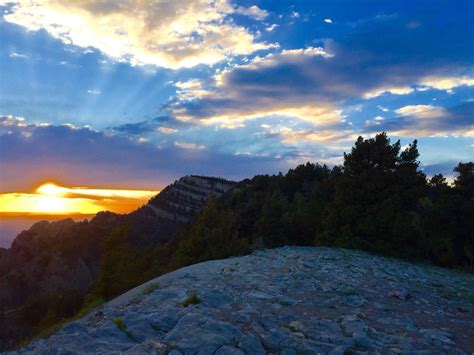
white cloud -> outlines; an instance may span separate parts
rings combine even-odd
[[[300,14],[298,12],[294,11],[293,11],[290,16],[293,18],[299,18],[300,16]]]
[[[178,120],[185,121],[197,121],[205,125],[217,125],[223,128],[232,129],[242,127],[244,122],[250,120],[261,119],[267,117],[290,117],[315,124],[319,126],[328,126],[337,124],[341,122],[341,110],[331,106],[320,106],[308,104],[306,105],[293,105],[289,103],[282,102],[281,104],[273,103],[273,107],[261,108],[255,107],[243,108],[236,110],[229,110],[216,115],[209,115],[204,118],[198,119],[188,115],[184,111],[176,110],[173,112]]]
[[[72,1],[68,0],[15,0],[11,12],[3,17],[7,22],[14,23],[33,31],[43,29],[51,35],[67,44],[75,45],[84,48],[96,48],[115,60],[128,62],[134,65],[153,65],[175,69],[203,64],[211,65],[237,55],[248,55],[258,50],[270,48],[269,44],[257,42],[255,36],[247,29],[232,22],[229,16],[237,12],[255,18],[265,17],[267,13],[255,6],[248,8],[235,8],[226,0],[189,0],[155,1],[129,0],[119,1],[105,0]]]
[[[159,127],[158,130],[163,133],[166,134],[172,134],[178,132],[178,130],[176,129],[165,127]]]
[[[9,55],[10,58],[26,59],[30,58],[27,55],[18,53],[16,52],[11,52]]]
[[[330,23],[329,24],[334,22],[331,20],[333,19],[328,18],[324,19],[325,24],[326,23]]]
[[[474,86],[474,78],[465,76],[459,77],[452,76],[450,77],[427,77],[421,80],[420,84],[429,87],[440,90],[444,90],[449,91],[456,87],[463,86]]]
[[[179,100],[184,101],[189,101],[204,97],[210,94],[209,91],[203,89],[200,81],[196,79],[191,79],[185,82],[176,82],[174,85],[178,88],[177,92],[177,96]]]
[[[284,50],[279,53],[267,55],[263,58],[259,57],[254,58],[250,63],[218,72],[214,78],[214,85],[204,90],[201,83],[193,79],[187,82],[179,82],[174,85],[181,89],[176,93],[179,100],[169,107],[174,117],[183,122],[195,122],[205,125],[214,125],[222,128],[233,129],[242,127],[245,121],[267,118],[292,118],[318,125],[318,128],[342,124],[342,110],[331,103],[323,102],[316,104],[312,95],[300,97],[297,93],[295,96],[291,92],[283,98],[278,85],[273,85],[272,89],[276,90],[278,98],[266,91],[263,92],[253,86],[253,82],[247,83],[251,87],[247,90],[244,84],[236,85],[232,84],[232,76],[235,70],[260,70],[264,68],[271,67],[283,61],[287,63],[299,63],[303,58],[320,57],[324,60],[329,60],[334,56],[320,47],[309,47],[298,49]],[[198,98],[197,103],[198,112],[188,108],[186,102]],[[200,111],[199,105],[206,100],[210,102],[208,107]],[[228,104],[221,105],[221,101]]]
[[[371,120],[366,120],[365,123],[366,126],[379,125],[380,125],[383,120],[385,120],[385,118],[381,116],[376,116]]]
[[[269,26],[264,29],[268,32],[271,32],[277,28],[278,26],[277,24],[273,24]]]
[[[436,118],[441,117],[447,115],[447,112],[445,108],[439,106],[425,105],[408,105],[395,110],[395,113],[400,116],[412,116],[418,118],[425,119]]]
[[[280,124],[273,126],[266,125],[265,127],[260,126],[265,129],[264,135],[275,137],[276,136],[280,138],[283,144],[292,145],[291,146],[312,143],[320,143],[324,144],[326,149],[333,150],[339,150],[332,143],[347,141],[353,142],[357,137],[351,130],[340,129],[342,130],[313,128],[309,129],[297,129]]]
[[[92,95],[100,95],[101,93],[101,91],[97,89],[89,89],[87,92]]]
[[[408,86],[405,86],[401,87],[383,87],[377,88],[368,92],[367,92],[363,95],[364,99],[371,99],[379,96],[383,94],[387,93],[395,95],[404,95],[412,93],[414,89]]]
[[[279,54],[283,57],[287,57],[294,56],[298,57],[303,55],[304,56],[321,56],[325,58],[332,58],[334,55],[325,51],[325,49],[321,47],[306,47],[308,48],[296,49],[288,50],[284,50]]]
[[[266,18],[268,16],[268,12],[265,10],[263,10],[258,7],[254,5],[248,8],[240,6],[234,11],[239,14],[254,18],[258,20],[262,20]]]
[[[405,95],[413,93],[415,90],[421,92],[433,89],[444,90],[449,93],[453,93],[452,89],[461,86],[474,86],[474,78],[466,76],[450,76],[446,77],[440,76],[428,76],[412,84],[417,85],[421,85],[415,89],[409,86],[389,86],[377,88],[365,93],[363,97],[366,99],[371,99],[379,96],[383,94],[388,93],[395,95]]]
[[[198,150],[204,149],[205,147],[204,145],[200,145],[192,143],[179,141],[176,141],[174,146],[185,149]]]

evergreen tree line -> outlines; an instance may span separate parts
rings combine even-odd
[[[350,153],[344,155],[344,165],[330,168],[325,165],[308,163],[289,170],[286,175],[261,175],[239,182],[234,189],[219,198],[211,197],[202,210],[166,243],[151,244],[140,248],[134,246],[137,237],[128,224],[121,225],[103,242],[100,273],[87,300],[110,299],[156,276],[190,264],[249,253],[253,250],[291,245],[340,247],[363,250],[377,254],[427,262],[442,266],[474,271],[474,163],[460,163],[454,169],[457,175],[452,185],[440,173],[429,179],[419,168],[417,140],[402,151],[399,140],[393,144],[384,132],[370,139],[359,137]]]
[[[290,245],[327,246],[358,249],[383,255],[425,261],[442,266],[457,267],[473,271],[474,267],[474,185],[473,162],[461,163],[453,169],[457,174],[453,184],[448,184],[445,177],[439,174],[429,179],[419,168],[417,140],[402,151],[399,140],[393,144],[384,132],[369,140],[359,137],[350,153],[344,155],[344,164],[331,169],[324,165],[307,163],[289,171],[286,175],[258,176],[240,183],[236,189],[219,199],[211,199],[199,215],[167,246],[170,251],[169,270],[207,260],[243,254],[257,248]]]

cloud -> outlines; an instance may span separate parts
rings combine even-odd
[[[174,128],[163,128],[163,124],[171,125],[175,125],[178,123],[172,117],[164,116],[159,117],[155,118],[134,123],[129,123],[113,127],[110,127],[112,131],[123,133],[129,135],[134,135],[138,136],[144,134],[158,131],[166,134],[169,133],[173,133]]]
[[[237,127],[245,121],[270,116],[290,116],[306,121],[321,125],[335,124],[341,122],[341,110],[334,108],[325,98],[318,100],[320,91],[311,87],[313,83],[310,70],[301,71],[300,67],[309,60],[323,62],[332,58],[332,54],[319,47],[309,47],[302,49],[284,50],[276,54],[270,54],[263,58],[256,58],[248,64],[219,73],[215,77],[215,82],[212,88],[202,89],[202,83],[190,82],[177,84],[183,91],[178,92],[177,100],[171,103],[168,107],[178,120],[188,122],[192,121],[208,125],[219,125],[230,128]]]
[[[270,25],[264,29],[266,30],[264,31],[271,32],[277,28],[278,26],[278,24],[272,24]]]
[[[450,76],[440,77],[433,76],[431,77],[426,77],[421,80],[419,84],[428,87],[440,90],[450,90],[456,87],[463,86],[474,86],[474,77],[465,76],[459,77]]]
[[[191,79],[185,82],[179,82],[179,81],[174,84],[178,89],[176,93],[179,100],[184,101],[189,101],[204,97],[210,94],[210,92],[203,89],[203,85],[199,80],[195,79]]]
[[[351,33],[337,40],[322,39],[315,42],[317,46],[287,49],[261,57],[257,56],[242,65],[232,65],[216,73],[213,79],[201,83],[199,94],[192,96],[192,101],[177,97],[168,104],[169,113],[184,122],[235,128],[263,118],[286,119],[297,119],[313,124],[313,130],[334,132],[348,130],[363,132],[367,129],[361,114],[354,114],[358,119],[349,121],[344,115],[344,108],[370,98],[374,99],[383,94],[402,96],[416,93],[426,87],[447,89],[463,85],[471,85],[471,72],[474,59],[474,52],[466,50],[471,40],[465,36],[461,24],[443,28],[426,20],[415,30],[406,27],[406,20],[400,16],[386,16],[382,19],[357,25]],[[368,120],[370,129],[375,130],[374,126],[395,129],[397,123],[407,129],[413,128],[412,133],[405,129],[404,134],[435,132],[437,128],[429,129],[426,116],[440,114],[439,108],[411,115],[384,115],[385,120]],[[443,132],[458,131],[460,126],[453,117],[460,117],[450,113],[449,120],[437,120]],[[440,39],[446,46],[445,50],[439,51]],[[388,108],[379,105],[383,112],[391,112]],[[418,120],[424,122],[419,126],[412,123]]]
[[[381,123],[385,118],[381,116],[376,116],[371,120],[366,120],[365,123],[366,126],[373,125],[380,125]]]
[[[16,192],[12,193],[0,193],[0,215],[5,214],[9,216],[16,215],[22,216],[29,215],[44,215],[48,214],[55,215],[64,215],[91,214],[106,210],[112,211],[118,213],[125,213],[137,208],[145,203],[160,191],[113,189],[104,189],[77,187],[68,187],[60,186],[54,183],[49,182],[41,184],[33,193]]]
[[[377,97],[383,94],[388,93],[394,95],[405,95],[414,92],[414,89],[410,87],[383,87],[381,88],[377,88],[374,90],[365,93],[363,96],[365,99],[369,99]]]
[[[298,18],[300,17],[300,13],[296,11],[292,11],[290,15],[292,19],[293,18]]]
[[[173,144],[175,144],[175,146],[180,148],[187,149],[196,150],[203,149],[206,147],[203,145],[201,145],[193,143],[180,141],[177,141]]]
[[[87,127],[77,127],[70,125],[31,124],[22,119],[9,116],[0,117],[0,192],[20,191],[26,187],[35,188],[39,182],[55,181],[74,186],[106,186],[110,188],[118,188],[123,187],[155,190],[163,187],[180,177],[189,174],[196,174],[218,176],[236,179],[241,179],[259,173],[275,173],[289,168],[289,163],[270,157],[247,157],[221,153],[207,149],[186,149],[173,144],[159,148],[154,144],[148,142],[140,143],[137,138],[101,131],[97,131]],[[30,137],[26,138],[23,133],[29,133]]]
[[[426,137],[453,136],[474,137],[474,127],[472,121],[472,117],[474,117],[474,103],[465,103],[460,105],[445,108],[445,107],[429,105],[409,105],[398,108],[394,111],[397,116],[378,121],[372,121],[366,122],[365,132],[370,132],[375,133],[383,130],[393,135],[403,137]]]
[[[190,95],[185,91],[185,100],[179,97],[169,105],[172,114],[182,121],[194,121],[206,124],[226,123],[228,126],[248,120],[271,115],[288,115],[318,124],[335,123],[338,119],[341,105],[347,100],[360,98],[364,99],[376,97],[385,92],[401,95],[415,91],[410,85],[421,82],[431,72],[435,72],[448,67],[434,67],[420,63],[419,66],[407,66],[396,61],[391,63],[367,54],[357,56],[357,50],[343,47],[335,42],[328,41],[325,47],[311,47],[287,50],[261,57],[257,57],[247,64],[233,67],[216,74],[213,85],[201,85],[186,89],[190,92],[197,90],[198,95]],[[328,112],[332,112],[332,119],[328,120]]]
[[[418,86],[415,88],[409,86],[393,87],[380,87],[368,92],[364,94],[364,99],[371,99],[387,93],[394,95],[405,95],[413,93],[416,91],[426,91],[430,89],[444,90],[450,92],[454,88],[462,86],[474,86],[474,78],[467,76],[427,76],[429,77],[420,78],[410,84]]]
[[[258,7],[254,5],[248,8],[240,6],[236,8],[235,13],[236,13],[260,20],[264,19],[269,15],[267,11],[263,10]]]
[[[328,18],[326,18],[325,17],[324,22],[329,24],[333,23],[332,19]]]
[[[277,127],[268,129],[264,136],[269,137],[279,137],[284,144],[293,144],[291,145],[306,143],[330,143],[344,141],[352,141],[358,138],[353,132],[349,130],[341,130],[327,129],[323,130],[315,129],[295,129],[283,126],[277,126]]]
[[[410,117],[410,116],[422,119],[436,118],[448,115],[447,114],[447,110],[444,107],[428,105],[408,105],[395,110],[395,113],[400,116],[406,116]]]
[[[178,130],[176,129],[171,128],[167,127],[159,127],[158,130],[163,133],[166,134],[172,134],[178,132]]]
[[[167,68],[175,69],[203,64],[211,65],[237,55],[248,55],[256,51],[272,47],[272,45],[258,41],[250,31],[232,21],[231,15],[236,13],[258,19],[265,18],[269,13],[255,6],[234,8],[227,0],[210,1],[206,0],[194,0],[152,1],[128,0],[119,2],[114,0],[93,0],[85,1],[53,0],[9,1],[5,3],[14,3],[10,13],[3,15],[5,21],[22,26],[28,30],[35,31],[42,29],[65,43],[85,48],[92,47],[98,49],[111,58],[136,65],[154,65]]]
[[[19,53],[12,51],[9,55],[10,58],[27,59],[30,57],[24,54]]]

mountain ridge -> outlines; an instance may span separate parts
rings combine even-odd
[[[196,213],[197,213],[211,195],[220,196],[236,184],[224,179],[192,175],[183,177],[168,186],[143,206],[127,214],[118,214],[106,211],[97,213],[92,219],[76,222],[69,218],[53,222],[43,221],[38,222],[19,234],[12,243],[11,248],[0,250],[0,315],[0,338],[8,344],[0,344],[0,348],[10,346],[18,338],[28,335],[28,331],[22,331],[23,327],[32,330],[31,324],[38,324],[45,314],[27,315],[32,307],[45,308],[35,303],[42,296],[55,298],[50,294],[72,293],[69,300],[55,300],[67,303],[64,308],[71,307],[76,310],[81,300],[89,291],[99,275],[101,268],[102,245],[108,236],[120,225],[127,224],[132,232],[130,239],[134,247],[139,249],[164,243]],[[69,316],[71,312],[66,312],[61,316]],[[55,303],[53,299],[45,303]],[[17,330],[14,324],[20,324]]]

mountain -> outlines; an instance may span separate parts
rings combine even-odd
[[[376,256],[364,252],[333,248],[297,247],[286,247],[270,250],[262,250],[246,256],[205,262],[180,269],[152,280],[124,294],[90,313],[82,319],[67,324],[48,338],[35,341],[18,353],[26,353],[187,354],[454,354],[471,354],[474,350],[474,340],[472,336],[472,313],[474,309],[471,299],[474,282],[474,276],[445,269]]]
[[[470,271],[474,271],[474,247],[472,235],[474,228],[474,163],[459,163],[454,169],[456,176],[452,185],[440,174],[428,179],[419,166],[416,140],[402,150],[399,140],[392,144],[385,133],[369,139],[358,138],[350,153],[344,154],[344,165],[330,168],[324,165],[307,163],[274,176],[261,175],[235,183],[213,178],[187,177],[172,185],[143,207],[128,215],[121,216],[108,213],[99,214],[89,222],[74,223],[66,220],[60,224],[43,224],[36,228],[46,228],[45,233],[27,232],[10,250],[1,252],[3,298],[6,302],[0,326],[5,343],[28,333],[36,335],[74,315],[78,316],[155,277],[191,264],[246,254],[258,249],[292,246],[326,246],[367,251],[371,253]],[[270,293],[278,286],[263,283],[259,291]],[[304,280],[299,285],[310,292],[315,285],[312,281]],[[94,275],[67,284],[76,271],[81,275]],[[211,287],[219,288],[220,278],[209,280]],[[450,290],[445,291],[450,297],[459,298],[459,292]],[[282,267],[282,275],[275,275],[276,280],[284,278],[288,270]],[[404,297],[403,290],[394,290],[395,297]],[[374,273],[372,277],[378,282],[387,282]],[[466,292],[463,297],[472,301],[472,292]],[[186,280],[191,285],[196,279],[191,275]],[[463,290],[473,289],[471,285],[464,284]],[[462,313],[472,311],[461,305]],[[327,286],[337,288],[337,282]],[[195,296],[187,302],[197,302]],[[123,324],[117,320],[120,328],[125,329]],[[368,274],[367,285],[372,285]],[[449,315],[453,312],[440,309]]]
[[[127,228],[129,234],[121,245],[126,246],[127,250],[142,254],[148,249],[156,247],[164,243],[202,208],[211,195],[220,196],[234,186],[234,182],[212,177],[185,176],[167,187],[145,205],[130,214],[120,215],[108,212],[100,212],[89,221],[75,222],[70,218],[51,223],[46,221],[36,223],[28,230],[21,232],[14,241],[10,249],[0,249],[0,349],[5,349],[13,345],[20,339],[65,317],[71,316],[80,309],[94,284],[101,275],[104,258],[111,251],[107,242],[109,237],[119,228]],[[136,286],[141,280],[137,280],[135,284],[133,278],[128,278],[130,287]],[[119,289],[115,292],[125,291],[128,285],[124,285],[125,289]]]

